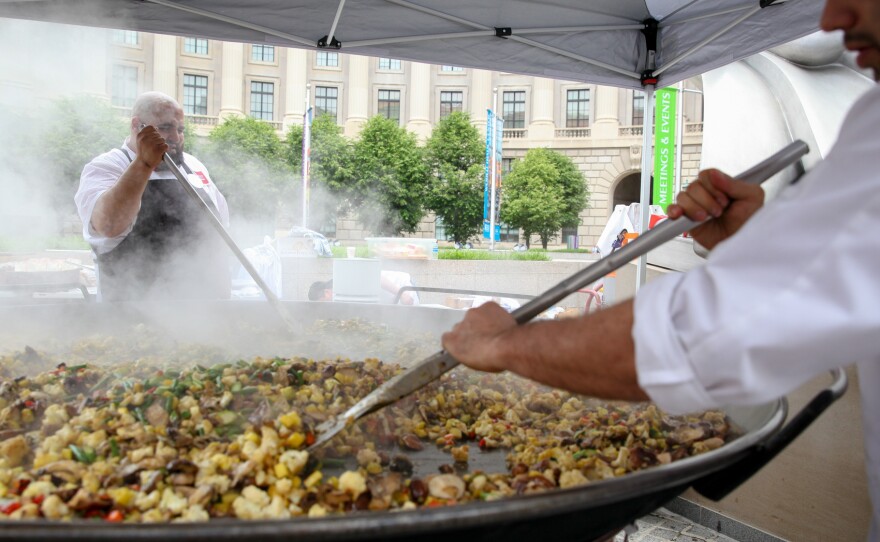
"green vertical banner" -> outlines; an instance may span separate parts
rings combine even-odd
[[[652,205],[661,206],[665,214],[668,205],[674,202],[674,188],[675,146],[677,117],[676,113],[678,89],[671,87],[658,89],[655,93],[654,161]]]

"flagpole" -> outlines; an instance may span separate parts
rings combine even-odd
[[[490,203],[489,250],[494,252],[495,246],[495,238],[494,233],[495,229],[496,197],[496,172],[497,168],[496,161],[497,137],[497,87],[493,89],[493,121],[490,126],[492,137],[492,145],[490,161]]]
[[[310,84],[306,84],[305,107],[303,121],[302,163],[302,228],[308,228],[309,187],[310,149]]]

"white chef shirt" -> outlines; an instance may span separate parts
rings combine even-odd
[[[873,507],[871,542],[877,542],[880,522],[880,298],[880,187],[880,134],[880,86],[875,86],[854,104],[846,118],[837,143],[823,162],[753,216],[736,236],[716,246],[705,265],[688,273],[670,275],[650,283],[636,295],[633,335],[639,384],[660,407],[675,412],[692,411],[725,404],[757,404],[785,395],[813,377],[837,367],[858,363],[865,434],[866,461]]]
[[[136,153],[126,143],[122,145],[130,155],[131,161],[118,147],[93,159],[84,169],[81,175],[80,185],[74,199],[83,225],[83,236],[97,254],[103,254],[118,246],[132,230],[134,222],[120,235],[113,237],[105,237],[96,232],[91,226],[91,218],[96,202],[103,193],[115,184],[136,157]],[[184,161],[192,172],[188,177],[190,184],[198,190],[203,190],[214,204],[218,212],[218,217],[223,225],[229,227],[229,218],[227,202],[211,179],[205,166],[198,159],[184,152]],[[170,170],[152,172],[150,179],[176,179]]]

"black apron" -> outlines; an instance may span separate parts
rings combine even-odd
[[[145,299],[207,299],[228,298],[230,294],[230,276],[228,250],[219,234],[213,230],[208,218],[187,193],[176,178],[149,180],[141,200],[141,206],[132,230],[121,243],[109,252],[97,256],[101,297],[103,301],[123,301]],[[217,208],[202,189],[196,191],[217,217]],[[184,163],[183,168],[188,175],[193,173]],[[130,154],[123,147],[122,151],[131,162]]]

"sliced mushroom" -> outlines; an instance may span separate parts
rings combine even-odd
[[[199,467],[191,461],[184,459],[175,459],[166,464],[166,470],[171,473],[179,473],[194,474],[198,473]]]
[[[210,485],[200,485],[188,496],[188,503],[190,506],[207,504],[213,496],[214,492],[214,488]]]
[[[234,487],[239,485],[254,469],[256,465],[254,461],[250,460],[242,463],[235,467],[232,474],[232,484]]]
[[[38,474],[47,474],[51,475],[53,479],[60,479],[67,483],[77,483],[81,478],[85,469],[82,464],[72,460],[61,460],[52,462],[39,470]]]
[[[428,486],[429,494],[436,498],[455,500],[459,499],[464,494],[466,487],[465,482],[458,476],[454,474],[442,474],[431,477],[428,481]]]

